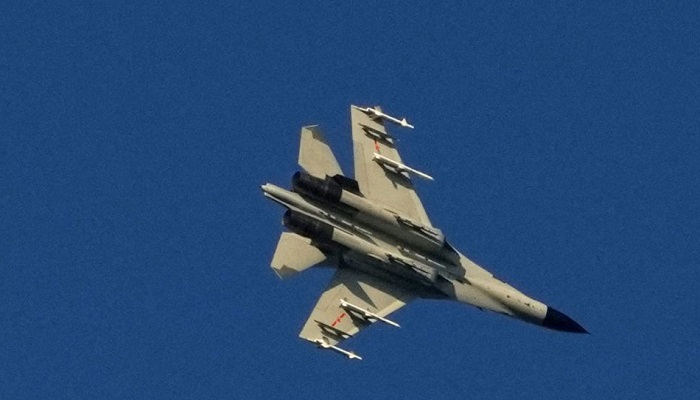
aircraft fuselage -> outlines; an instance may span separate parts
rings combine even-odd
[[[302,172],[294,175],[291,191],[270,184],[262,185],[264,195],[288,209],[282,222],[289,230],[311,240],[335,256],[336,267],[357,269],[385,280],[407,281],[419,284],[424,297],[445,298],[506,315],[552,329],[571,332],[587,333],[585,329],[564,314],[524,294],[506,283],[501,281],[450,246],[441,231],[431,227],[426,227],[366,199],[359,192],[354,193],[352,180],[337,181],[331,178],[324,180],[310,176]]]

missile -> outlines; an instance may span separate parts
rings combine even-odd
[[[399,172],[405,171],[418,176],[424,179],[430,180],[434,180],[434,178],[422,172],[407,166],[406,165],[388,158],[377,153],[373,153],[373,161],[377,162],[383,165],[387,165],[393,168]]]
[[[361,308],[348,302],[344,299],[340,299],[340,306],[349,311],[358,313],[366,320],[373,322],[372,320],[379,321],[383,322],[387,324],[395,327],[400,328],[399,324],[386,318],[380,316],[367,310]]]
[[[369,115],[370,114],[374,115],[376,118],[380,118],[391,122],[400,126],[413,129],[415,127],[409,124],[405,118],[400,120],[385,113],[378,109],[373,108],[369,107],[364,108],[358,107],[353,105],[352,107],[361,111]]]
[[[337,346],[331,345],[323,339],[314,339],[316,340],[306,339],[315,344],[320,348],[324,349],[328,349],[344,355],[350,359],[362,360],[362,358],[353,352],[343,349]]]

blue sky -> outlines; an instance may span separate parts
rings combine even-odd
[[[86,398],[379,398],[695,398],[700,390],[699,308],[700,152],[700,8],[696,2],[448,2],[431,4],[335,2],[283,4],[260,2],[137,2],[121,3],[63,2],[8,2],[0,15],[0,223],[0,399]],[[390,113],[407,117],[417,129],[398,133],[404,161],[437,179],[416,184],[430,216],[456,247],[512,285],[572,316],[593,334],[573,335],[550,331],[454,303],[420,300],[393,315],[403,328],[375,326],[346,344],[365,358],[359,363],[316,349],[296,337],[331,272],[315,271],[281,282],[268,266],[280,232],[282,209],[262,197],[258,186],[265,182],[286,185],[295,170],[300,126],[320,123],[346,171],[352,171],[348,105],[381,105]]]

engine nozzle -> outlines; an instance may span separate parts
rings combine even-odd
[[[330,240],[333,235],[333,227],[325,223],[300,213],[289,210],[287,210],[283,217],[283,225],[292,231],[300,235],[316,240]]]
[[[292,190],[298,193],[307,195],[322,199],[334,203],[338,203],[341,198],[343,189],[338,183],[331,179],[320,179],[302,171],[297,171],[292,178]]]

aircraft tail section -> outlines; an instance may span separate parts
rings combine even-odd
[[[319,127],[315,125],[303,127],[301,131],[301,136],[298,163],[308,173],[319,178],[324,178],[327,176],[344,175],[332,151],[326,141]]]
[[[311,243],[311,240],[291,232],[283,232],[278,243],[271,265],[276,274],[282,279],[287,278],[322,262],[326,260],[325,254]]]

